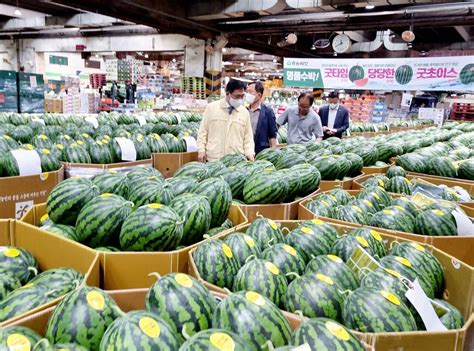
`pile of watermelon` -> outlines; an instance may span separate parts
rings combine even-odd
[[[432,125],[434,121],[430,120],[414,120],[410,121],[401,121],[385,123],[365,123],[351,122],[350,126],[350,130],[351,134],[354,133],[370,132],[383,131],[389,131],[391,127],[401,127],[408,128],[416,126],[425,125]]]
[[[112,113],[100,113],[93,124],[83,117],[45,114],[40,118],[25,114],[0,114],[0,176],[15,176],[19,175],[18,163],[11,151],[19,149],[34,150],[38,153],[43,173],[60,169],[60,161],[75,163],[109,164],[123,161],[122,149],[117,138],[129,144],[131,148],[135,149],[137,160],[149,159],[152,153],[175,152],[185,152],[187,149],[184,137],[191,136],[196,138],[201,115],[185,112],[173,114],[148,114],[140,117],[141,124],[135,115]]]
[[[465,213],[455,202],[436,202],[421,207],[406,196],[393,197],[376,183],[366,187],[353,197],[346,191],[342,189],[335,189],[318,195],[305,205],[315,216],[326,217],[352,223],[398,231],[423,235],[442,236],[453,236],[458,235],[457,223],[452,213],[455,210]]]
[[[205,180],[187,179],[180,181],[176,179],[166,181],[158,171],[150,167],[137,167],[127,174],[110,171],[106,173],[97,175],[91,179],[77,177],[68,179],[54,187],[47,199],[47,214],[41,219],[39,226],[45,230],[103,251],[170,251],[197,243],[205,237],[215,235],[234,226],[228,217],[232,200],[232,195],[229,185],[220,178],[209,178]]]
[[[10,246],[0,246],[0,323],[4,322],[43,305],[76,289],[83,282],[83,275],[79,272],[70,268],[56,268],[40,272],[37,261],[31,253],[23,248]],[[0,329],[0,349],[2,349],[2,338]]]
[[[361,351],[365,350],[364,346],[347,328],[333,320],[325,318],[316,318],[305,321],[293,332],[288,321],[278,307],[267,298],[254,291],[244,291],[230,295],[221,300],[212,295],[199,281],[185,274],[175,273],[161,277],[150,289],[145,300],[146,309],[126,312],[121,310],[112,297],[99,288],[84,286],[71,293],[62,300],[53,311],[48,321],[44,338],[35,332],[24,327],[11,327],[0,330],[0,347],[5,346],[9,336],[14,334],[27,340],[31,348],[36,345],[35,350],[54,350],[65,349],[77,351],[94,350],[131,350],[136,349],[182,351],[209,350],[244,350],[248,351],[271,350],[286,350],[304,344],[312,350],[349,350]]]
[[[449,308],[449,313],[442,316],[441,320],[448,329],[457,329],[463,326],[464,320],[460,312],[453,306],[441,300],[444,288],[444,270],[438,259],[425,247],[412,242],[397,243],[388,250],[388,246],[379,233],[367,228],[359,228],[342,235],[330,224],[317,219],[302,222],[293,230],[282,230],[274,221],[264,218],[258,218],[244,231],[231,234],[221,240],[217,239],[208,240],[198,246],[193,253],[194,262],[202,278],[211,284],[233,291],[232,296],[248,290],[254,291],[266,297],[282,309],[291,312],[301,311],[308,318],[328,318],[343,324],[348,328],[364,332],[392,332],[425,330],[420,317],[405,295],[409,288],[401,281],[402,276],[412,282],[417,279],[428,297]],[[357,247],[361,247],[378,262],[378,268],[371,271],[353,271],[347,264]]]

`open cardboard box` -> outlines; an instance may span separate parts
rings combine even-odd
[[[38,263],[41,272],[54,268],[67,267],[75,269],[83,274],[87,284],[91,286],[99,286],[100,281],[99,262],[99,254],[94,250],[86,248],[76,243],[53,234],[41,232],[36,228],[21,222],[12,220],[0,221],[0,246],[14,246],[23,248],[27,250],[34,256]],[[30,311],[2,323],[0,323],[0,327],[6,324],[45,309],[58,303],[62,297],[60,297]]]
[[[423,243],[434,246],[457,258],[472,267],[474,267],[474,236],[429,236],[412,233],[408,233],[381,228],[368,226],[380,232],[386,233],[407,239]],[[318,218],[328,222],[353,227],[363,227],[359,224],[346,222],[326,217],[317,216],[306,207],[306,204],[322,193],[315,195],[315,197],[302,201],[299,206],[298,219],[301,220],[306,220]],[[474,217],[474,208],[459,205],[469,217]],[[347,190],[350,195],[355,196],[361,191],[359,190]],[[399,194],[395,194],[391,193],[392,197],[402,196]]]
[[[176,171],[185,164],[194,161],[198,161],[198,155],[197,151],[192,152],[176,153],[152,153],[153,164],[154,168],[160,171],[165,178],[169,178],[173,176]]]
[[[148,288],[157,280],[148,274],[156,272],[162,275],[173,272],[179,272],[186,273],[188,268],[188,251],[200,243],[195,244],[179,250],[164,252],[99,252],[102,280],[101,287],[107,290],[115,290],[139,288]],[[216,236],[217,237],[236,231],[243,225],[247,224],[247,218],[239,207],[235,205],[231,205],[228,218],[233,222],[234,227]],[[46,208],[45,203],[32,208],[21,220],[26,226],[30,227],[37,226],[41,218],[46,212]],[[40,234],[45,233],[49,233],[40,228],[34,227]],[[75,243],[75,245],[94,251],[83,244]]]
[[[365,175],[366,178],[368,174],[369,175],[376,173],[386,173],[390,166],[388,164],[387,166],[379,167],[375,166],[363,167],[363,169],[362,170]],[[359,177],[356,179],[361,179],[363,176]],[[355,184],[355,181],[354,182]]]
[[[428,332],[424,331],[388,333],[365,333],[354,331],[355,335],[378,351],[394,351],[398,350],[409,351],[431,351],[436,350],[471,351],[474,344],[474,336],[472,332],[474,328],[474,269],[451,256],[432,246],[426,245],[426,249],[431,251],[439,260],[444,268],[445,282],[444,298],[460,310],[466,321],[465,326],[461,329],[442,332]],[[211,290],[225,295],[226,291],[205,281],[200,275],[194,262],[192,255],[195,249],[189,251],[189,274],[198,279]],[[388,248],[393,241],[404,242],[409,240],[379,231]],[[302,221],[276,221],[282,228],[295,229]],[[340,234],[350,231],[353,227],[332,223]],[[239,231],[245,232],[250,224],[242,227]]]
[[[96,175],[104,173],[109,170],[114,170],[118,172],[127,172],[131,170],[136,167],[145,166],[153,166],[152,159],[134,161],[114,163],[110,164],[93,164],[71,163],[67,163],[63,162],[65,169],[65,177],[68,178],[75,176],[84,177],[88,178]]]
[[[46,201],[51,190],[60,182],[64,179],[64,166],[57,171],[44,173],[36,175],[9,177],[0,177],[0,218],[11,218],[18,219],[22,217],[26,212],[30,208],[35,204],[42,203]]]

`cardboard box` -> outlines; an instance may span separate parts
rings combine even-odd
[[[28,176],[4,177],[0,177],[0,218],[11,218],[18,219],[22,217],[33,205],[45,202],[51,190],[60,182],[64,179],[64,169],[62,166],[58,171],[52,172],[46,172],[41,174]]]
[[[474,236],[429,236],[412,233],[408,233],[381,228],[366,226],[380,232],[387,233],[398,237],[431,245],[440,249],[462,261],[469,266],[474,267]],[[355,223],[351,223],[338,220],[327,217],[323,217],[317,216],[305,207],[308,202],[314,199],[314,197],[303,201],[299,204],[298,220],[306,220],[318,218],[328,222],[354,227],[362,227],[362,225]],[[474,217],[474,209],[460,205],[469,217]],[[360,190],[350,190],[349,193],[353,196],[357,195]],[[400,196],[399,194],[390,194],[395,197]]]
[[[186,273],[188,268],[188,251],[200,243],[197,243],[188,247],[179,250],[164,252],[99,252],[102,279],[101,283],[101,287],[108,290],[114,290],[140,288],[148,288],[157,280],[148,274],[156,272],[162,275],[172,272],[179,272]],[[238,206],[232,204],[228,218],[234,223],[234,227],[216,236],[217,237],[236,231],[242,226],[248,223],[246,216]],[[46,213],[46,206],[44,204],[33,207],[21,220],[29,227],[36,226],[39,222],[41,217]],[[82,244],[76,243],[74,244],[89,250],[95,251]],[[42,234],[47,232],[35,227],[35,230]]]
[[[467,331],[472,332],[474,323],[474,269],[451,256],[432,246],[426,247],[438,258],[445,270],[445,290],[443,295],[445,299],[459,309],[466,321],[465,326],[461,329],[442,332],[425,332],[421,331],[413,332],[381,333],[368,333],[354,332],[359,338],[378,351],[427,351],[440,350],[467,351],[473,348],[466,348],[473,343],[474,336]],[[197,270],[192,257],[194,249],[189,252],[189,274],[193,276],[205,284],[211,290],[226,294],[224,290],[203,280]],[[404,242],[409,240],[401,238],[379,231],[388,248],[392,242]],[[276,221],[283,228],[294,229],[303,221]],[[353,229],[353,227],[337,224],[333,224],[339,233],[343,234]],[[240,231],[245,232],[249,225],[241,227]]]
[[[152,159],[147,159],[136,161],[124,162],[109,164],[92,164],[70,163],[63,163],[65,170],[65,178],[69,178],[75,176],[86,177],[88,178],[100,174],[104,173],[109,170],[114,170],[118,172],[128,172],[132,170],[137,167],[146,166],[153,166]]]
[[[154,168],[158,170],[162,173],[165,178],[169,178],[173,176],[176,171],[182,166],[187,163],[198,160],[198,152],[186,152],[182,153],[152,153],[153,164]]]
[[[273,204],[262,204],[244,205],[240,204],[238,205],[241,209],[245,215],[248,221],[252,221],[260,216],[277,220],[288,220],[297,219],[298,213],[299,203],[305,199],[315,196],[319,191],[319,189],[314,192],[303,198],[299,199],[289,203]]]
[[[342,180],[343,181],[337,180],[333,180],[335,181],[329,180],[321,180],[320,185],[320,191],[327,191],[331,190],[335,188],[341,188],[347,190],[348,190],[352,189],[352,185],[354,178],[350,178],[352,179]]]
[[[100,281],[99,262],[99,256],[96,251],[82,246],[74,242],[53,234],[43,232],[34,227],[18,221],[9,220],[0,222],[0,245],[5,246],[9,245],[23,248],[29,251],[35,258],[39,265],[40,271],[45,271],[53,268],[68,267],[75,269],[83,274],[88,285],[93,286],[99,286]],[[60,297],[50,302],[0,324],[2,326],[11,322],[45,309],[58,303],[62,297]]]
[[[379,167],[373,166],[367,167],[363,167],[362,171],[366,176],[369,175],[377,173],[386,173],[390,166],[388,164],[387,166]]]

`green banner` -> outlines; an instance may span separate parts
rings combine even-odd
[[[316,69],[304,68],[305,69],[297,68],[284,68],[284,82],[285,86],[302,87],[324,88],[323,82],[320,69]]]

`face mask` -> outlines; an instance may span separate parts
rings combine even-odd
[[[236,109],[240,107],[243,103],[243,99],[235,99],[231,97],[229,101],[230,105],[234,108]]]
[[[256,96],[249,93],[246,93],[245,98],[246,102],[250,104],[254,103],[256,99]]]
[[[338,105],[337,103],[330,103],[329,105],[330,109],[335,110],[333,109],[337,109]]]

